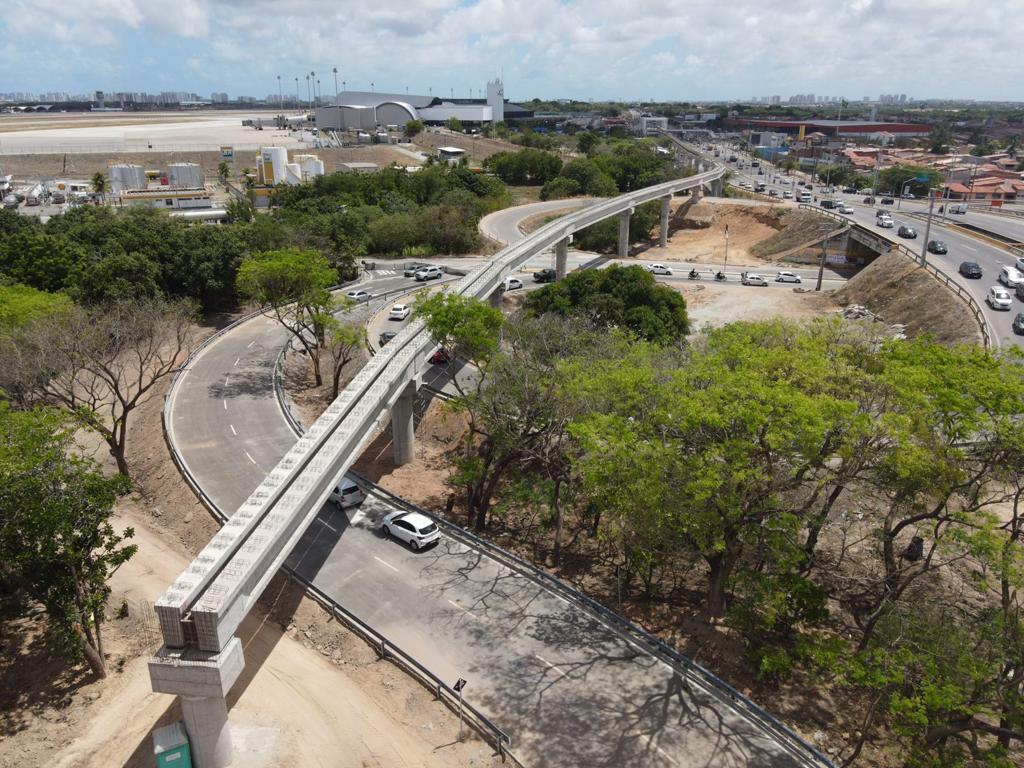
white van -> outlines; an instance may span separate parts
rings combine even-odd
[[[805,191],[798,194],[798,201],[802,203],[810,203],[812,200],[812,196],[810,192]]]

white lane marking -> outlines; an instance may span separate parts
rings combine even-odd
[[[247,346],[247,348],[251,348],[255,342],[255,340],[252,340]]]
[[[227,410],[227,404],[226,399],[222,399],[224,410]]]
[[[961,247],[974,253],[977,253],[977,249],[968,245],[961,243],[960,246]]]
[[[339,531],[328,523],[318,517],[316,519],[321,525],[335,533]]]
[[[674,765],[678,765],[677,759],[675,759],[660,747],[655,744],[652,736],[643,733],[637,735],[646,741],[663,757]]]
[[[229,424],[229,426],[231,430],[233,435],[237,436],[237,432],[234,427],[233,424]]]
[[[467,615],[476,620],[480,618],[470,611],[459,604],[455,601],[448,599],[448,602],[453,606],[463,612]]]
[[[534,657],[564,678],[568,678],[569,676],[555,665],[549,662],[542,657],[537,654],[534,654]]]
[[[237,366],[240,361],[240,358],[236,358],[236,360],[233,365],[236,366]]]
[[[344,583],[353,578],[362,572],[362,569],[357,569],[347,576],[341,579],[340,583],[344,584]]]
[[[229,375],[226,375],[224,384],[225,388],[228,387],[229,383]]]
[[[374,559],[394,571],[398,572],[400,570],[394,566],[377,556],[374,556]]]
[[[349,521],[351,525],[355,525],[365,517],[365,513],[360,509],[355,512],[352,516]]]
[[[256,464],[256,462],[253,458],[249,453],[248,451],[245,451],[245,454],[250,461],[251,463]]]

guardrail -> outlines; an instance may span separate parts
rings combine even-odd
[[[973,296],[962,288],[957,281],[929,262],[922,264],[919,257],[900,243],[885,241],[890,251],[894,249],[906,256],[918,265],[940,280],[962,300],[967,304],[980,328],[983,340],[983,344],[987,349],[992,347],[992,338],[987,320],[980,306]],[[877,237],[874,233],[859,223],[828,210],[817,208],[811,205],[801,204],[799,208],[809,210],[839,221],[843,221],[854,227],[868,232]]]

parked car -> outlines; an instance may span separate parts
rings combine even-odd
[[[999,282],[1010,288],[1015,287],[1024,281],[1024,273],[1018,271],[1015,267],[1009,266],[1002,266],[998,278]]]
[[[876,221],[877,226],[881,228],[891,228],[895,227],[893,219],[889,217],[883,216],[884,217],[879,217]]]
[[[948,254],[948,249],[944,241],[932,240],[927,243],[927,251],[936,254]]]
[[[411,263],[404,269],[403,274],[406,277],[414,277],[418,271],[430,266],[429,264],[421,263]]]
[[[440,532],[436,523],[423,513],[398,510],[387,515],[382,522],[382,531],[386,537],[394,537],[406,543],[414,550],[418,550],[424,547],[437,542],[440,538]]]
[[[444,348],[440,347],[429,357],[429,362],[434,365],[447,365],[451,359],[450,353]]]
[[[895,203],[895,199],[892,197],[884,197],[880,199],[880,204],[885,205],[892,205]]]
[[[388,319],[391,320],[398,320],[400,321],[405,319],[411,314],[411,306],[406,304],[398,304],[393,306],[389,312]]]
[[[379,334],[379,346],[383,347],[394,338],[398,333],[394,331],[386,331]]]
[[[51,203],[57,205],[61,205],[66,202],[66,198],[64,194],[60,192],[56,192],[51,195]]]
[[[365,500],[366,496],[365,492],[361,489],[357,483],[346,476],[341,481],[331,492],[328,499],[335,504],[341,509],[352,507],[361,503]]]
[[[995,310],[1000,310],[1009,311],[1012,307],[1013,300],[1010,294],[1006,289],[999,286],[994,286],[989,289],[986,300],[990,307]]]
[[[791,271],[778,271],[775,277],[775,282],[781,282],[802,283],[802,278]]]
[[[356,289],[346,293],[346,297],[351,301],[359,302],[368,300],[373,296],[368,291],[361,289]]]
[[[27,207],[35,207],[40,205],[40,201],[37,197],[33,195],[26,196],[25,205]]]
[[[523,283],[521,279],[513,277],[509,277],[506,281],[505,288],[506,291],[511,290],[523,289]]]
[[[556,273],[554,269],[550,268],[546,268],[538,271],[533,274],[533,280],[538,283],[544,283],[553,282],[556,278]]]
[[[656,275],[672,275],[672,271],[671,268],[663,264],[657,263],[654,263],[646,265],[645,269],[649,272]]]
[[[741,282],[743,285],[758,286],[762,286],[766,287],[768,284],[767,280],[759,274],[755,273],[743,272],[741,275]]]
[[[443,275],[443,270],[437,266],[427,266],[415,273],[414,278],[417,281],[425,281],[435,279],[440,279]]]
[[[1024,335],[1024,313],[1018,313],[1015,317],[1012,324],[1012,329],[1014,333],[1020,335]]]
[[[982,268],[976,262],[970,261],[963,261],[959,266],[958,271],[963,276],[972,279],[980,279],[983,275]]]
[[[901,225],[897,231],[898,236],[903,238],[910,239],[916,239],[917,235],[916,231],[911,227],[905,225]]]

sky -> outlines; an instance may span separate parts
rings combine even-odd
[[[307,94],[305,75],[314,70],[326,96],[334,91],[333,67],[350,90],[425,93],[476,97],[491,77],[503,75],[506,96],[514,101],[535,98],[705,100],[811,93],[855,100],[884,93],[905,93],[912,97],[1024,101],[1024,56],[1020,51],[1021,0],[541,0],[71,0],[0,0],[0,57],[5,63],[0,92],[187,91],[206,97],[215,90],[261,98],[278,91],[278,74],[285,92]]]

